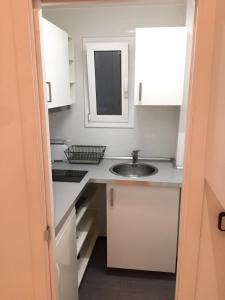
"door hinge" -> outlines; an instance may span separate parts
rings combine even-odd
[[[50,241],[51,239],[51,229],[49,225],[48,225],[45,231],[44,232],[44,238],[46,241]]]

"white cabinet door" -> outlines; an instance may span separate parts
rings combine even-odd
[[[68,38],[68,34],[50,22],[43,18],[43,49],[45,68],[46,92],[46,100],[48,103],[48,108],[51,108],[63,106],[71,104],[70,94],[69,71],[69,59]]]
[[[137,186],[115,185],[107,185],[107,263],[108,267],[142,270],[165,272],[175,272],[176,268],[177,241],[178,229],[179,201],[180,188],[153,187]]]
[[[75,208],[71,213],[60,231],[57,235],[56,240],[56,259],[58,275],[58,288],[59,300],[78,300],[78,293],[77,262],[76,239],[76,221]]]
[[[186,49],[187,38],[186,27],[161,27],[159,28],[138,28],[136,31],[135,78],[135,105],[181,105],[183,100],[184,75],[185,71]]]

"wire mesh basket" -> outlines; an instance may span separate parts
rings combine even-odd
[[[77,145],[71,145],[69,148],[64,151],[69,163],[74,164],[84,163],[87,164],[99,164],[104,155],[106,148],[106,146],[95,146]]]

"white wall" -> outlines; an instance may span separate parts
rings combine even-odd
[[[131,129],[99,128],[84,128],[84,97],[83,74],[82,51],[82,38],[103,37],[115,37],[134,36],[135,27],[166,26],[183,26],[185,23],[185,5],[178,4],[176,5],[157,5],[121,7],[98,7],[65,9],[53,8],[44,9],[43,16],[51,21],[66,31],[73,37],[75,42],[76,80],[77,89],[76,93],[77,99],[77,103],[68,111],[59,112],[50,114],[50,132],[52,138],[66,138],[71,139],[73,144],[94,144],[107,145],[107,155],[129,155],[132,149],[143,149],[142,156],[156,156],[175,157],[179,116],[179,107],[137,107],[135,110],[135,128]]]

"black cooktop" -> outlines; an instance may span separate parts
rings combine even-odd
[[[88,172],[89,171],[75,170],[69,170],[57,169],[53,169],[52,172],[52,179],[53,181],[68,182],[81,182],[81,181]]]

